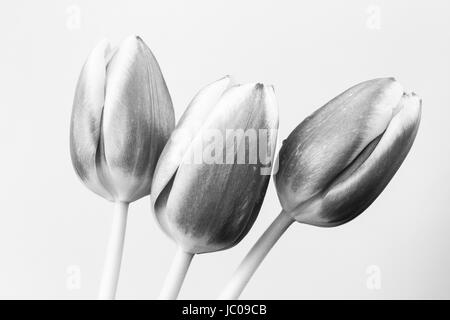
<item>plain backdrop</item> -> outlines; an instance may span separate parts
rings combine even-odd
[[[423,99],[422,123],[413,148],[400,169],[386,189],[364,214],[344,226],[326,229],[297,224],[290,228],[264,262],[242,295],[245,299],[374,298],[450,298],[450,152],[449,148],[450,90],[450,1],[379,0],[327,1],[216,1],[206,0],[176,1],[31,1],[2,1],[0,5],[0,201],[0,298],[46,298],[67,299],[96,298],[111,221],[113,205],[89,191],[74,174],[69,153],[69,123],[75,86],[81,67],[90,51],[101,39],[107,38],[116,44],[130,34],[140,35],[157,57],[170,91],[178,119],[199,88],[227,74],[232,74],[239,82],[259,81],[275,85],[280,114],[280,138],[284,139],[305,117],[344,90],[358,82],[378,77],[394,76],[409,90],[417,92]],[[149,299],[157,297],[176,248],[174,243],[162,233],[151,214],[149,196],[131,204],[118,297],[124,299]],[[180,298],[215,298],[252,244],[280,210],[272,181],[256,224],[239,245],[226,251],[195,256]]]

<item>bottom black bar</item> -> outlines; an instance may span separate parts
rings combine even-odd
[[[143,319],[254,319],[308,319],[311,315],[332,317],[341,316],[348,317],[355,316],[361,318],[377,316],[386,317],[397,313],[403,317],[411,313],[415,317],[422,315],[430,317],[434,312],[445,315],[448,309],[448,301],[414,300],[404,300],[400,301],[390,300],[361,300],[357,301],[347,300],[338,301],[334,300],[321,301],[309,300],[304,301],[288,300],[268,300],[260,301],[254,300],[224,301],[202,300],[154,301],[52,301],[48,300],[36,301],[0,301],[3,314],[10,309],[16,317],[29,312],[35,317],[40,315],[49,316],[55,315],[59,318],[63,315],[86,317],[98,316],[103,318],[107,314],[111,314],[117,317],[132,318],[136,313]]]

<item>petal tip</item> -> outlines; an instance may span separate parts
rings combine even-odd
[[[120,45],[120,48],[132,53],[138,52],[142,46],[146,47],[146,45],[142,38],[136,35],[130,35],[124,39]]]
[[[403,87],[398,80],[394,77],[386,77],[382,78],[378,78],[371,80],[367,81],[370,83],[377,83],[382,87],[389,91],[393,94],[397,95],[401,97],[401,94],[404,92]]]
[[[235,79],[233,75],[228,74],[218,80],[220,82],[224,81],[225,82],[227,83],[227,88],[231,86],[236,83]]]
[[[394,78],[388,78],[388,85],[392,90],[399,91],[403,92],[404,90],[402,85],[401,85],[399,81],[398,81]]]
[[[110,41],[106,38],[102,38],[99,42],[96,47],[98,47],[105,48],[110,46]]]
[[[110,54],[112,50],[110,41],[106,38],[102,38],[98,43],[91,52],[90,56],[88,60],[93,57],[101,57],[105,60],[105,64],[108,60],[108,57]]]

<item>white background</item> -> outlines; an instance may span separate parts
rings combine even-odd
[[[450,108],[450,1],[355,1],[130,1],[2,1],[0,5],[0,165],[0,298],[96,298],[111,221],[112,204],[90,192],[77,178],[71,164],[69,152],[69,124],[75,85],[84,60],[98,41],[105,37],[117,43],[129,34],[139,34],[157,56],[172,96],[177,120],[199,87],[230,73],[240,81],[259,81],[275,84],[280,113],[280,136],[283,140],[307,115],[347,88],[361,81],[382,76],[395,76],[407,90],[415,90],[423,99],[422,123],[415,144],[400,170],[382,194],[366,212],[355,220],[339,228],[325,229],[297,224],[292,226],[263,263],[241,297],[246,299],[355,298],[450,298],[450,198],[448,182],[450,178],[449,126]],[[150,213],[150,199],[146,197],[131,205],[118,298],[156,298],[176,247],[159,229]],[[195,257],[180,298],[215,298],[249,248],[281,209],[271,182],[260,216],[246,238],[237,246],[229,250]],[[380,287],[367,286],[373,276],[380,276]],[[73,282],[80,270],[80,283]]]

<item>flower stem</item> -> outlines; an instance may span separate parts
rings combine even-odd
[[[259,266],[268,253],[281,236],[294,221],[288,214],[283,211],[280,213],[255,244],[241,263],[233,275],[231,280],[222,292],[218,299],[229,300],[238,299],[240,295]]]
[[[188,270],[194,254],[185,252],[182,248],[179,247],[176,253],[170,269],[167,275],[162,289],[159,296],[158,300],[175,300],[179,293]]]
[[[110,237],[108,243],[105,262],[99,292],[99,299],[104,300],[111,300],[115,299],[116,292],[119,276],[123,250],[125,233],[127,220],[127,216],[129,204],[122,202],[116,202],[114,206],[114,212]]]

